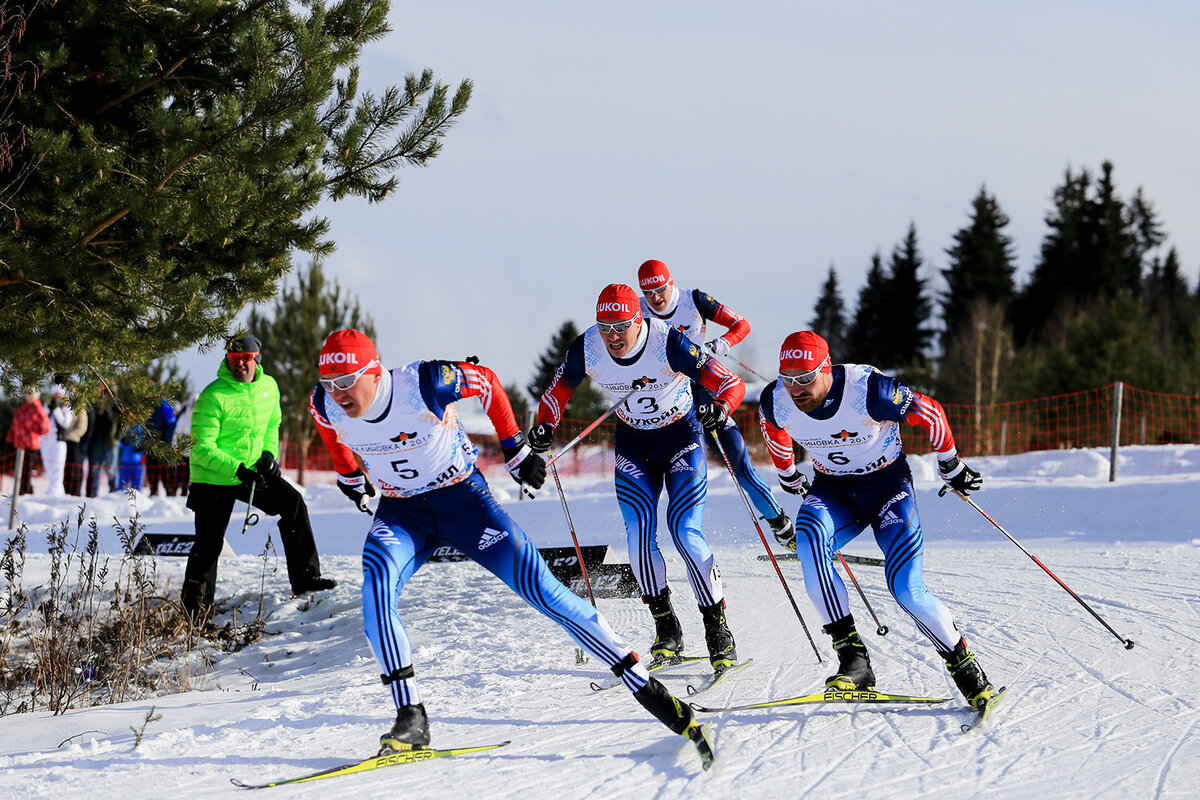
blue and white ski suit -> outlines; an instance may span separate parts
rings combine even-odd
[[[777,469],[783,474],[793,469],[792,440],[809,450],[815,470],[815,479],[795,518],[797,552],[808,594],[827,625],[850,614],[847,589],[833,566],[834,554],[869,526],[885,558],[885,574],[889,591],[941,653],[952,650],[960,638],[952,617],[942,602],[928,590],[922,575],[923,537],[916,506],[911,472],[901,445],[900,422],[925,426],[939,458],[946,460],[957,454],[941,404],[866,365],[845,364],[832,367],[832,385],[822,406],[808,413],[799,410],[781,382],[773,381],[763,390],[760,400],[760,423]]]
[[[310,410],[339,473],[348,475],[357,468],[356,455],[383,494],[363,546],[363,628],[397,707],[423,701],[413,674],[412,647],[398,608],[406,584],[437,548],[452,546],[486,568],[538,611],[559,624],[584,649],[611,669],[632,653],[596,609],[553,577],[535,545],[493,498],[483,476],[474,468],[477,452],[458,419],[452,404],[466,397],[479,397],[506,448],[519,448],[524,440],[498,378],[489,368],[464,362],[418,361],[383,373],[374,401],[360,418],[351,418],[318,386],[311,395]],[[632,692],[644,687],[649,675],[640,663],[624,670],[621,679]]]
[[[631,566],[644,596],[658,596],[667,588],[665,563],[657,542],[657,504],[664,485],[668,494],[667,525],[673,542],[686,564],[687,578],[699,605],[711,605],[723,601],[723,588],[713,554],[703,534],[703,515],[707,488],[705,450],[700,440],[705,434],[695,415],[691,385],[693,380],[709,388],[728,412],[734,410],[744,395],[744,383],[698,345],[658,319],[646,318],[628,359],[610,356],[595,325],[576,338],[542,398],[537,421],[557,425],[568,400],[586,375],[614,402],[632,389],[632,382],[640,378],[645,384],[617,409],[618,424],[615,439],[615,488],[625,526]]]

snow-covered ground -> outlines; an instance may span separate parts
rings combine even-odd
[[[1027,454],[1043,479],[1013,479],[1004,459],[979,459],[986,481],[976,500],[1136,648],[1129,650],[968,504],[937,496],[931,461],[915,459],[928,585],[947,603],[993,682],[1010,687],[989,729],[961,734],[967,714],[936,653],[888,596],[879,569],[861,565],[855,573],[889,633],[880,638],[856,595],[851,597],[882,689],[954,697],[947,707],[810,707],[707,715],[714,724],[718,761],[704,773],[691,746],[649,718],[623,689],[594,694],[587,684],[610,674],[593,660],[577,665],[572,641],[473,563],[429,564],[414,578],[401,601],[437,746],[513,740],[492,753],[272,789],[276,796],[555,798],[858,797],[1120,798],[1195,797],[1200,789],[1200,544],[1198,447],[1168,448],[1189,471],[1175,477],[1140,477],[1135,451],[1110,485],[1102,452]],[[194,691],[113,706],[0,717],[0,796],[17,798],[194,797],[237,793],[230,777],[253,783],[324,769],[370,753],[394,714],[361,630],[359,550],[367,522],[331,487],[307,490],[325,572],[340,580],[338,588],[313,598],[290,599],[281,558],[268,558],[268,635],[255,645],[220,660]],[[769,562],[729,477],[713,468],[706,521],[728,590],[728,619],[750,668],[703,697],[712,706],[804,694],[822,686],[832,655],[794,561],[780,565],[826,661],[819,664]],[[566,490],[580,540],[625,551],[621,522],[609,480],[572,479]],[[228,535],[235,556],[222,560],[218,596],[257,596],[269,518],[243,536],[237,510]],[[571,544],[553,482],[531,501],[518,502],[506,477],[491,479],[512,514],[540,546]],[[653,636],[650,616],[637,599],[601,599],[600,606],[618,632],[643,650]],[[179,498],[136,497],[132,502],[154,531],[190,531],[190,519]],[[690,650],[702,648],[702,625],[666,534],[663,547]],[[74,512],[72,502],[22,499],[22,514],[35,531]],[[130,515],[131,501],[118,494],[88,507],[102,524]],[[677,671],[663,679],[677,694],[702,674]],[[878,555],[868,533],[846,548],[847,554]],[[182,561],[162,558],[160,571],[178,584]],[[45,568],[45,555],[30,554],[27,583]],[[146,724],[139,747],[133,744],[151,706],[162,719]]]

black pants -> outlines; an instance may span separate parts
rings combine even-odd
[[[249,488],[243,485],[227,486],[192,482],[186,506],[195,512],[196,538],[186,565],[182,598],[184,608],[193,613],[213,606],[218,560],[235,502],[249,500]],[[299,492],[281,476],[268,481],[266,488],[255,491],[252,505],[268,515],[279,517],[278,525],[293,593],[299,594],[307,590],[310,583],[320,575],[319,559],[305,502]]]
[[[36,449],[25,449],[23,459],[22,473],[19,477],[19,494],[33,494],[32,481],[33,472],[42,464],[40,450]]]
[[[76,496],[82,495],[84,461],[84,445],[79,442],[73,442],[67,441],[64,475],[64,489],[66,494]]]

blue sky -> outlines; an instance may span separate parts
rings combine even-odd
[[[637,265],[649,257],[666,261],[681,286],[702,288],[749,319],[754,332],[733,354],[770,374],[779,343],[789,332],[806,327],[828,268],[835,266],[850,311],[875,250],[887,256],[914,222],[932,291],[937,291],[952,233],[967,223],[971,200],[984,183],[1010,216],[1021,281],[1035,262],[1052,193],[1067,168],[1095,170],[1111,159],[1122,197],[1141,187],[1155,205],[1194,288],[1200,263],[1200,156],[1194,143],[1200,123],[1195,83],[1200,71],[1200,10],[1186,3],[1018,2],[1005,4],[710,2],[440,2],[392,5],[392,35],[368,47],[362,61],[364,85],[380,87],[429,66],[443,82],[475,81],[474,101],[428,168],[403,170],[398,191],[379,205],[353,199],[323,206],[338,247],[326,270],[359,298],[376,322],[384,362],[477,355],[507,382],[526,383],[554,331],[568,318],[586,327],[599,289],[613,281],[635,282]],[[181,357],[198,389],[215,373],[216,355]]]

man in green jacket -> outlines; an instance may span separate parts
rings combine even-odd
[[[263,372],[258,338],[248,334],[231,341],[214,381],[203,390],[194,406],[191,426],[190,483],[187,506],[195,512],[196,537],[186,566],[182,596],[183,608],[195,619],[202,619],[213,606],[218,559],[236,499],[249,503],[269,515],[277,516],[292,592],[296,595],[335,587],[336,581],[321,576],[319,559],[303,495],[281,476],[275,454],[279,452],[280,396],[276,381]]]

